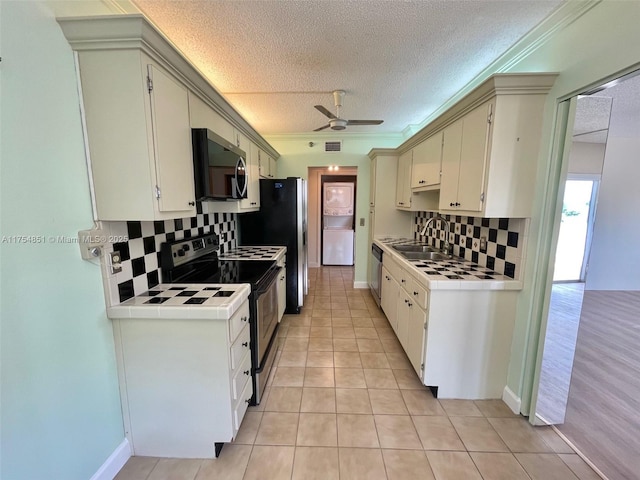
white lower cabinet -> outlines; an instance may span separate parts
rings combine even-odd
[[[388,319],[418,376],[422,379],[424,343],[424,338],[426,334],[427,314],[425,310],[428,295],[426,290],[396,262],[387,256],[383,256],[383,265],[381,303],[384,311]],[[385,289],[385,284],[389,284],[389,288]]]
[[[386,253],[383,257],[381,306],[413,367],[424,385],[437,388],[438,398],[484,399],[501,398],[506,385],[518,290],[429,290],[409,272],[412,267],[405,267]]]
[[[381,307],[397,336],[398,323],[397,325],[397,306],[399,290],[399,285],[396,279],[391,274],[387,268],[383,264],[381,283]]]
[[[155,318],[114,319],[114,331],[122,405],[125,424],[125,434],[131,445],[135,456],[146,456],[191,458],[214,458],[215,444],[229,442],[235,438],[253,393],[249,331],[249,304],[246,300],[229,320],[177,318],[173,319]]]

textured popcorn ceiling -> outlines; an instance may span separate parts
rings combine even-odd
[[[399,132],[411,124],[418,124],[562,3],[562,0],[436,1],[364,0],[352,1],[312,0],[274,0],[254,1],[134,0],[136,4],[209,79],[212,83],[261,134],[308,132],[327,123],[326,118],[312,107],[317,103],[335,112],[331,90],[340,89],[347,91],[341,117],[348,119],[384,119],[382,126],[349,127],[348,132]]]

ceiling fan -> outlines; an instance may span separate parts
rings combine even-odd
[[[345,95],[345,91],[341,90],[335,90],[333,93],[337,115],[335,115],[322,105],[315,105],[315,108],[330,119],[328,124],[314,130],[315,131],[320,131],[330,127],[333,130],[344,130],[349,125],[379,125],[383,123],[383,120],[348,120],[340,118],[340,109],[342,106],[342,101]]]

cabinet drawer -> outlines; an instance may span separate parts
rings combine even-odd
[[[231,368],[234,372],[243,360],[245,355],[250,351],[250,330],[249,325],[245,325],[244,330],[239,334],[237,339],[234,343],[231,348]]]
[[[229,321],[229,333],[230,337],[229,340],[233,343],[236,338],[245,326],[249,324],[249,305],[247,301],[239,308]]]
[[[388,256],[383,256],[383,264],[387,269],[392,276],[400,283],[401,278],[402,274],[402,269],[400,265],[394,260]]]
[[[240,397],[234,407],[232,417],[233,415],[234,437],[235,439],[235,435],[239,429],[247,409],[249,405],[249,402],[253,394],[253,388],[252,383],[250,380],[245,386],[245,387],[240,395]]]
[[[251,355],[247,352],[238,369],[234,373],[232,380],[232,398],[234,402],[240,398],[240,395],[246,386],[246,382],[251,381]]]
[[[414,279],[410,277],[410,280],[406,288],[410,296],[423,310],[427,310],[428,300],[428,290],[425,288]]]

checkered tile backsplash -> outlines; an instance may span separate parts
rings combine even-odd
[[[444,215],[445,220],[449,221],[451,230],[449,239],[449,243],[453,246],[453,254],[511,278],[518,279],[520,278],[528,230],[527,219],[484,218]],[[432,212],[417,212],[414,216],[414,239],[424,241],[440,249],[444,248],[445,228],[440,220],[434,221],[423,238],[420,234],[428,219],[436,215]],[[480,249],[480,237],[486,237],[487,245],[485,250]]]
[[[161,282],[160,259],[160,245],[164,242],[199,236],[213,231],[220,236],[220,253],[224,253],[237,247],[236,228],[236,215],[229,213],[208,213],[208,203],[197,202],[197,216],[189,218],[150,222],[131,221],[127,222],[104,222],[112,237],[128,238],[127,241],[111,244],[106,247],[106,253],[119,250],[122,261],[122,271],[116,274],[106,273],[108,279],[107,296],[111,305],[116,305],[132,297],[143,293]],[[109,261],[105,255],[105,262]]]

